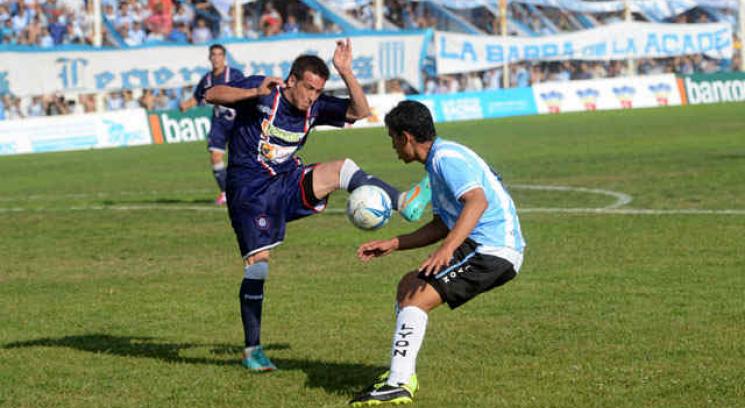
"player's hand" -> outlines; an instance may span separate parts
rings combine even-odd
[[[366,262],[376,257],[381,257],[390,254],[398,248],[398,239],[396,238],[386,240],[378,240],[365,243],[360,246],[357,251],[357,256],[361,261]]]
[[[433,253],[419,266],[418,271],[422,273],[426,276],[428,276],[439,271],[450,263],[453,256],[453,251],[445,247],[440,247]]]
[[[340,75],[347,73],[352,73],[352,54],[351,41],[348,37],[346,40],[341,40],[337,41],[336,49],[335,49],[333,57],[333,64],[336,69]]]
[[[269,95],[276,86],[284,87],[285,86],[284,82],[281,78],[277,77],[265,77],[262,82],[257,89],[258,95],[263,96]]]

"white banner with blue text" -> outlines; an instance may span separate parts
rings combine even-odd
[[[728,23],[687,24],[663,24],[632,22],[614,24],[598,28],[557,35],[538,37],[517,37],[479,36],[446,32],[435,32],[436,65],[438,74],[445,74],[484,70],[510,63],[525,61],[591,60],[622,60],[630,58],[656,58],[700,54],[713,58],[731,58],[733,52],[732,29]]]
[[[207,45],[185,45],[181,46],[147,46],[128,49],[91,49],[55,51],[15,48],[0,49],[0,93],[9,92],[21,96],[48,94],[54,92],[88,93],[126,89],[157,88],[172,88],[195,84],[210,68]],[[421,62],[424,56],[426,31],[351,34],[353,55],[352,68],[359,81],[364,84],[384,79],[400,78],[405,80],[414,87],[419,87],[421,78]],[[329,90],[343,88],[344,84],[331,65],[335,43],[344,36],[320,34],[261,40],[226,43],[228,65],[240,69],[247,75],[262,75],[286,77],[295,58],[303,53],[317,55],[329,63],[332,75],[326,86]]]

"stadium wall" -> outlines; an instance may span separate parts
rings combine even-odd
[[[701,74],[677,76],[672,74],[579,81],[542,83],[530,88],[520,88],[451,94],[406,96],[402,94],[369,95],[372,116],[350,127],[366,127],[383,126],[384,115],[401,100],[408,99],[420,101],[429,107],[436,122],[493,118],[508,116],[619,109],[629,109],[727,102],[745,102],[745,73]],[[147,112],[143,109],[125,110],[105,113],[47,117],[0,122],[0,155],[4,155],[131,146],[150,144],[170,144],[205,140],[209,131],[211,111],[210,107],[200,107],[184,113],[176,110]]]

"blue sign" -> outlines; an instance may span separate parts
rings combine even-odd
[[[450,94],[422,95],[413,95],[406,98],[418,101],[428,106],[433,115],[434,122],[444,122],[460,120],[466,120],[537,114],[537,108],[531,88],[513,88],[487,91]]]

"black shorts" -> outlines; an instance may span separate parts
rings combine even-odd
[[[516,276],[516,272],[512,263],[502,258],[476,252],[477,245],[472,239],[467,239],[455,252],[452,260],[447,267],[443,268],[439,271],[428,276],[419,273],[418,277],[433,286],[450,308],[454,309],[470,300],[476,296],[508,282]]]

